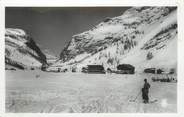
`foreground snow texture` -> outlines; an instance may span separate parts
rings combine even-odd
[[[150,77],[158,77],[153,75],[139,74],[132,75],[112,74],[93,74],[71,73],[53,73],[37,71],[6,71],[6,112],[25,112],[58,113],[62,112],[67,113],[92,113],[90,112],[99,113],[135,113],[133,112],[142,113],[148,113],[152,112],[156,113],[171,112],[177,112],[177,83],[168,83],[152,82]],[[150,94],[150,100],[158,100],[157,102],[150,104],[143,104],[141,98],[140,94],[135,102],[130,102],[130,100],[133,100],[140,91],[143,84],[143,78],[147,78],[151,85]],[[159,77],[166,77],[164,76],[157,76]]]

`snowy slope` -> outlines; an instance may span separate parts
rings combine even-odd
[[[5,61],[7,65],[13,66],[15,67],[25,69],[23,68],[37,67],[41,67],[42,65],[48,63],[46,62],[46,58],[45,56],[41,51],[32,38],[27,35],[26,32],[21,29],[6,28],[5,39]]]
[[[152,82],[150,77],[161,77],[159,78],[169,77],[165,75],[161,76],[159,75],[143,74],[127,75],[113,74],[109,75],[103,74],[93,74],[71,73],[59,73],[43,72],[34,70],[36,71],[6,71],[6,112],[17,113],[177,113],[177,83]],[[130,100],[134,100],[137,95],[143,86],[143,82],[144,78],[148,78],[148,82],[149,82],[151,86],[149,95],[151,101],[156,99],[159,100],[155,103],[149,104],[143,104],[141,95],[140,94],[135,102],[131,102]],[[35,77],[39,75],[39,79]],[[168,76],[171,77],[177,77],[175,76]]]
[[[50,50],[46,49],[41,49],[44,54],[46,57],[46,59],[48,64],[53,64],[56,60],[57,62],[58,58],[55,54],[54,56],[54,52],[53,54]]]
[[[129,9],[120,16],[112,18],[108,18],[96,26],[89,30],[79,34],[73,36],[71,40],[61,53],[59,61],[52,65],[49,69],[54,69],[58,67],[73,69],[74,67],[79,69],[80,71],[83,66],[90,64],[100,64],[106,68],[116,69],[117,64],[127,63],[135,65],[139,69],[147,67],[171,67],[176,66],[176,56],[177,24],[177,11],[176,7],[136,7]],[[151,57],[147,57],[149,52],[150,55],[151,53]]]

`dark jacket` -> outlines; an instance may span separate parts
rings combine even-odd
[[[144,87],[142,88],[146,91],[148,91],[144,93],[148,93],[149,92],[150,84],[146,82],[145,84],[144,82]]]
[[[149,89],[150,87],[150,85],[147,81],[144,85],[144,88]]]

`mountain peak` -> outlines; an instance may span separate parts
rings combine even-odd
[[[10,35],[11,34],[12,35],[23,36],[27,35],[25,31],[21,29],[15,28],[6,28],[6,32],[5,33],[6,35]]]
[[[149,51],[156,56],[164,49],[169,48],[168,44],[172,42],[175,43],[172,39],[176,39],[177,33],[177,26],[176,7],[133,7],[124,12],[121,16],[119,16],[112,18],[107,18],[97,25],[91,29],[82,33],[74,35],[71,40],[61,53],[60,56],[60,61],[58,61],[50,67],[58,67],[56,66],[65,67],[70,67],[68,68],[75,67],[81,69],[81,67],[90,64],[99,64],[104,65],[105,68],[116,68],[117,64],[126,63],[132,64],[138,67],[142,64],[147,64],[149,63],[152,67],[151,61],[153,61],[155,57],[148,61],[146,57]],[[144,48],[146,45],[151,47],[146,50],[140,48]]]
[[[23,69],[34,67],[40,67],[44,64],[47,64],[45,55],[44,55],[40,49],[31,37],[27,35],[25,31],[21,29],[6,28],[5,39],[5,54],[6,64],[12,66]]]

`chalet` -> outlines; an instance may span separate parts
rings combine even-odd
[[[158,69],[154,68],[147,68],[143,70],[145,71],[143,72],[147,73],[158,74],[163,74],[164,72],[164,70],[159,68]]]
[[[156,68],[148,68],[144,69],[144,72],[147,73],[151,73],[155,74],[156,72]]]
[[[134,74],[135,72],[135,67],[129,64],[121,64],[117,66],[117,73],[124,74]]]
[[[82,72],[87,73],[100,73],[105,74],[105,71],[103,66],[101,65],[88,65],[87,67],[83,67],[82,70]]]

